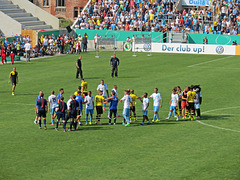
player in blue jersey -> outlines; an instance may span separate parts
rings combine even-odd
[[[168,117],[165,119],[169,120],[173,112],[175,117],[176,115],[176,107],[178,106],[179,96],[176,90],[177,89],[173,89],[172,91],[171,98],[169,105],[170,105],[170,109]],[[176,121],[180,120],[179,119],[179,115],[177,113],[177,117]]]
[[[84,100],[82,96],[81,95],[81,91],[78,91],[78,94],[75,99],[78,103],[79,105],[77,108],[77,120],[79,124],[80,127],[81,124],[80,119],[82,115],[82,112]]]
[[[66,131],[66,127],[65,114],[67,110],[67,104],[63,101],[64,99],[63,95],[62,98],[61,96],[59,102],[56,106],[56,109],[57,121],[55,130],[58,130],[58,124],[60,123],[58,123],[60,120],[61,117],[63,122],[63,128],[65,133]]]
[[[91,94],[91,91],[88,91],[88,96],[85,97],[84,102],[85,104],[86,102],[86,108],[85,112],[86,116],[86,126],[88,123],[88,116],[90,113],[90,120],[89,125],[93,124],[92,123],[92,118],[94,111],[93,112],[94,106],[94,98]]]
[[[118,97],[117,99],[116,94],[113,90],[112,92],[112,96],[109,98],[105,100],[109,103],[110,103],[110,107],[109,110],[110,108],[109,121],[109,125],[111,125],[112,113],[114,116],[114,125],[116,125],[117,109],[118,101]]]
[[[45,130],[47,129],[46,124],[46,120],[47,104],[47,100],[43,98],[44,96],[43,92],[40,96],[40,98],[37,102],[37,106],[38,118],[39,127],[41,130],[41,117],[43,117],[44,124],[44,128]]]
[[[158,111],[159,113],[159,105],[161,109],[162,107],[162,97],[160,93],[158,93],[158,88],[156,88],[155,87],[154,92],[150,97],[147,98],[151,99],[149,98],[153,98],[153,104],[154,108],[153,106],[154,110],[154,116],[152,121],[153,123],[155,122],[155,118],[157,118],[156,122],[157,122],[161,121],[159,119]],[[161,100],[161,105],[160,103]]]
[[[37,108],[37,102],[40,98],[40,97],[43,92],[44,91],[40,91],[39,94],[36,99],[36,104],[35,109],[36,117],[34,121],[34,124],[38,124],[38,116],[37,113],[38,115]]]
[[[70,127],[69,131],[73,130],[72,129],[72,126],[74,126],[75,131],[77,126],[77,120],[76,122],[77,116],[77,107],[79,107],[79,105],[78,101],[75,100],[76,96],[74,94],[72,97],[72,102],[71,100],[69,108],[70,114],[70,119],[71,119],[70,123]]]
[[[125,90],[124,95],[125,96],[121,99],[120,100],[121,103],[123,101],[124,102],[123,113],[124,120],[128,121],[127,122],[127,123],[126,125],[123,121],[123,125],[127,126],[126,127],[130,126],[130,104],[132,104],[132,100],[130,96],[130,92],[129,90]]]
[[[57,102],[58,104],[60,100],[60,96],[61,98],[64,93],[64,89],[62,88],[61,88],[59,89],[59,93],[57,97]],[[59,124],[60,126],[60,122],[59,120]]]

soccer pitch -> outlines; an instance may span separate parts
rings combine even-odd
[[[44,93],[46,99],[50,94],[51,89],[55,91],[57,95],[60,88],[64,88],[65,102],[75,92],[80,84],[80,80],[75,78],[76,69],[75,65],[78,55],[69,55],[33,60],[29,63],[21,62],[15,64],[19,77],[19,83],[16,88],[15,96],[11,96],[11,86],[8,82],[9,74],[13,66],[9,64],[0,66],[0,147],[1,164],[0,169],[0,179],[165,179],[240,179],[239,167],[240,159],[239,148],[240,128],[238,111],[240,98],[238,94],[240,63],[238,56],[193,55],[177,54],[159,54],[155,53],[149,58],[146,53],[138,53],[136,57],[132,57],[132,52],[116,52],[117,56],[120,60],[119,73],[119,78],[111,78],[110,73],[111,69],[109,63],[110,58],[95,58],[95,52],[82,53],[83,74],[93,95],[97,94],[96,88],[103,78],[110,91],[115,83],[118,87],[118,97],[122,98],[125,89],[134,89],[136,95],[141,96],[146,92],[151,95],[157,86],[163,98],[163,106],[159,112],[161,122],[149,125],[139,126],[142,119],[142,103],[137,99],[136,109],[138,121],[133,123],[128,127],[121,126],[122,116],[117,119],[118,125],[108,125],[107,111],[105,111],[101,120],[103,125],[82,126],[79,131],[62,132],[62,124],[57,132],[50,124],[50,113],[47,114],[47,130],[39,130],[38,126],[33,123],[35,116],[34,110],[36,97],[41,89]],[[201,106],[202,117],[200,121],[176,121],[173,117],[169,120],[165,120],[168,114],[170,97],[172,88],[179,85],[183,88],[192,84],[200,84],[202,89],[203,102]],[[151,120],[153,116],[153,103],[151,98],[148,115]],[[118,113],[122,112],[123,103],[118,104]],[[86,119],[83,114],[82,123]],[[93,117],[95,121],[96,110]]]

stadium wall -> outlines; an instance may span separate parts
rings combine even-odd
[[[240,55],[240,46],[228,45],[215,45],[191,44],[187,44],[169,43],[152,43],[152,49],[149,48],[148,44],[136,44],[134,49],[133,47],[133,51],[140,52],[150,52],[171,53],[176,53],[195,54],[203,54],[222,55]]]
[[[225,35],[209,34],[193,34],[189,33],[188,36],[188,42],[186,43],[193,44],[203,44],[203,38],[206,36],[208,40],[208,44],[225,45],[232,45],[232,42],[236,40],[238,44],[239,42],[240,44],[240,36],[238,35]]]
[[[76,34],[79,35],[79,33],[82,37],[86,32],[89,40],[93,40],[96,35],[97,34],[101,36],[106,35],[115,35],[116,41],[127,41],[125,40],[129,37],[131,38],[134,36],[132,35],[141,34],[151,34],[152,36],[152,41],[155,42],[159,42],[157,43],[163,42],[163,37],[162,33],[158,32],[150,32],[132,31],[117,31],[99,30],[92,30],[80,29],[76,29]]]

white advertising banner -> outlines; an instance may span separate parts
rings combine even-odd
[[[210,0],[182,0],[182,5],[193,6],[209,6],[210,4]]]
[[[153,52],[172,53],[176,53],[195,54],[202,54],[229,55],[235,55],[236,47],[237,46],[227,45],[214,45],[194,44],[187,44],[169,43],[152,43],[151,45],[149,44],[136,44],[134,48],[133,47],[133,51],[136,50],[136,52]]]

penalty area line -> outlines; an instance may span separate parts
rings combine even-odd
[[[222,60],[225,59],[233,57],[234,56],[229,56],[227,57],[219,58],[212,60],[200,63],[196,64],[194,64],[186,67],[192,67],[200,65],[209,63]]]

